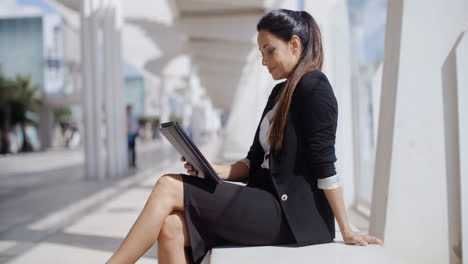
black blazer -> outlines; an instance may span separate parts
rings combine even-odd
[[[270,152],[269,167],[276,193],[276,197],[279,201],[287,218],[289,225],[298,245],[305,245],[332,242],[335,237],[334,215],[322,189],[317,188],[317,179],[325,178],[336,174],[334,163],[336,159],[334,146],[336,133],[338,108],[336,99],[331,86],[326,76],[320,71],[313,71],[305,74],[298,83],[293,94],[284,130],[282,150],[277,151],[272,148]],[[246,157],[250,160],[249,175],[253,175],[261,166],[264,156],[264,151],[259,142],[259,132],[261,121],[269,110],[273,108],[277,94],[279,93],[285,82],[281,82],[274,87],[270,95],[256,131],[255,138]]]

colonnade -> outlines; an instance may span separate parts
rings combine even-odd
[[[120,6],[120,1],[116,0],[99,1],[95,0],[82,0],[81,5],[81,42],[83,85],[83,104],[85,135],[85,154],[86,174],[88,178],[101,180],[119,176],[125,173],[128,165],[127,158],[126,115],[123,94],[122,59],[121,44],[121,34],[122,22]]]

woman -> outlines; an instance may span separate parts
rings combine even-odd
[[[334,148],[337,119],[337,103],[331,87],[326,77],[321,71],[323,59],[320,31],[314,19],[306,12],[281,9],[272,11],[265,15],[257,25],[258,35],[257,39],[263,62],[275,80],[287,79],[273,88],[257,129],[254,140],[246,158],[231,165],[214,165],[215,170],[223,180],[249,182],[246,186],[225,182],[216,185],[205,179],[194,177],[197,173],[189,163],[184,164],[189,174],[166,174],[158,180],[143,210],[121,246],[107,263],[133,263],[158,240],[158,263],[199,263],[211,247],[222,245],[287,245],[298,246],[332,242],[335,236],[334,216],[338,221],[345,243],[363,245],[370,243],[383,245],[377,238],[352,232],[349,226],[334,164],[336,160]]]

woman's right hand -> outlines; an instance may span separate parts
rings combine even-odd
[[[187,162],[184,164],[184,168],[187,169],[187,173],[192,176],[196,176],[198,173],[192,165]],[[186,161],[184,157],[180,157],[182,158],[180,159],[182,162]]]

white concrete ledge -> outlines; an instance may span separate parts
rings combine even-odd
[[[258,263],[310,263],[333,264],[340,264],[344,263],[349,264],[361,264],[372,263],[387,264],[404,263],[404,261],[396,256],[390,254],[389,250],[384,247],[377,245],[360,246],[346,245],[341,239],[336,239],[334,243],[314,245],[299,247],[277,246],[260,246],[238,247],[230,247],[226,246],[213,248],[207,255],[207,257],[203,263],[217,264]]]

